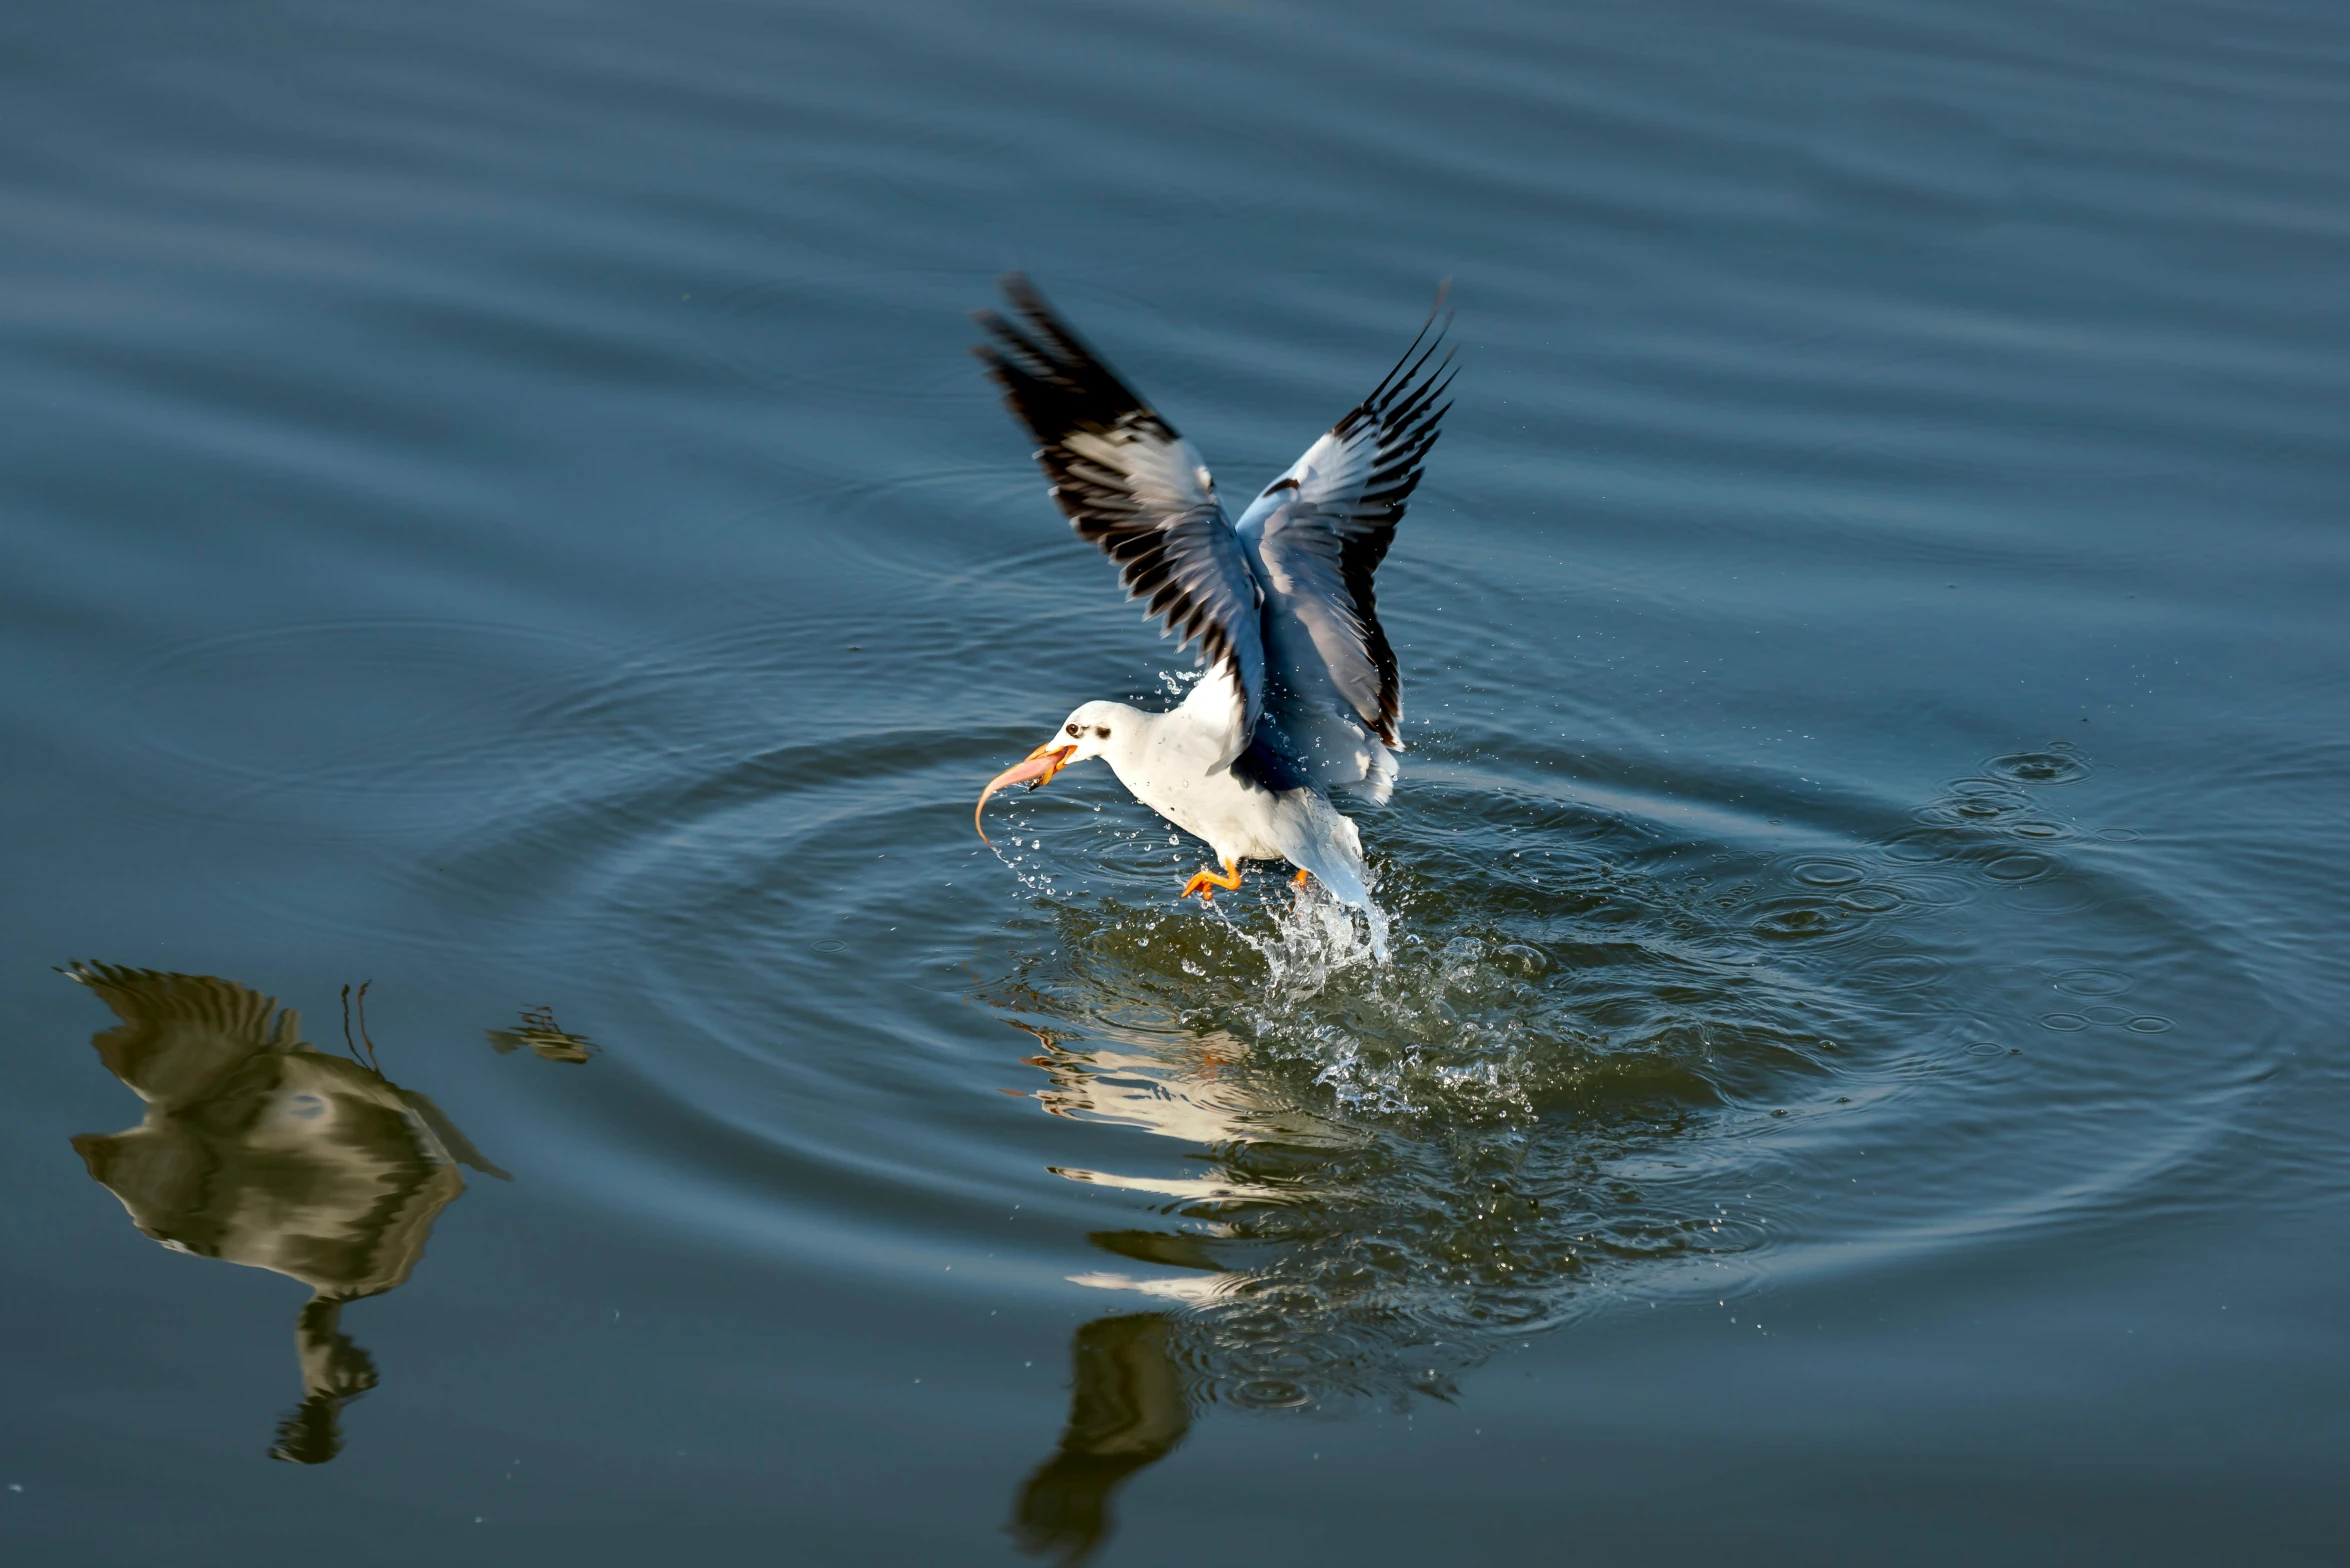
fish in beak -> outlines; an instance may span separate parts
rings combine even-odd
[[[1078,748],[1075,744],[1053,745],[1049,744],[1038,748],[1020,763],[998,775],[984,788],[974,812],[974,825],[983,841],[991,844],[984,831],[981,815],[988,800],[993,794],[1010,785],[1025,783],[1032,789],[1041,787],[1066,765]]]

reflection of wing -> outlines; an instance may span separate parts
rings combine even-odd
[[[447,1149],[431,1126],[439,1110],[421,1111],[398,1087],[353,1061],[317,1052],[298,1039],[299,1017],[241,985],[215,978],[83,964],[68,972],[112,1007],[122,1023],[93,1039],[103,1061],[149,1103],[142,1125],[114,1135],[86,1134],[72,1140],[93,1177],[112,1190],[144,1233],[193,1253],[287,1274],[326,1296],[348,1299],[392,1289],[407,1277],[440,1210],[464,1189]]]
[[[1185,645],[1198,640],[1206,662],[1230,671],[1243,710],[1236,714],[1231,756],[1245,748],[1264,700],[1265,656],[1259,617],[1262,592],[1197,452],[1112,372],[1054,313],[1025,277],[1013,273],[1002,281],[1023,326],[986,311],[976,317],[996,341],[974,349],[1005,393],[1007,404],[1041,444],[1037,458],[1052,483],[1053,498],[1081,536],[1099,545],[1120,566],[1122,584]]]
[[[1188,1432],[1190,1413],[1184,1379],[1170,1348],[1170,1324],[1156,1313],[1095,1320],[1080,1327],[1072,1343],[1073,1381],[1070,1416],[1056,1453],[1028,1478],[1017,1497],[1009,1533],[1026,1553],[1054,1556],[1064,1566],[1084,1563],[1105,1540],[1112,1527],[1109,1503],[1116,1488],[1131,1474],[1172,1452]]]
[[[1318,785],[1363,785],[1381,799],[1394,768],[1380,747],[1397,747],[1401,702],[1397,661],[1377,617],[1373,582],[1449,406],[1438,402],[1451,382],[1449,354],[1437,359],[1443,329],[1432,320],[1397,364],[1367,398],[1322,437],[1245,511],[1236,530],[1253,551],[1267,596],[1266,625],[1271,685],[1268,701],[1293,753]]]
[[[276,1001],[236,983],[211,976],[180,975],[77,962],[66,974],[88,987],[122,1019],[119,1026],[92,1038],[106,1068],[145,1100],[166,1106],[186,1105],[217,1085],[226,1074],[258,1055],[299,1050],[300,1017],[290,1010],[279,1014]]]

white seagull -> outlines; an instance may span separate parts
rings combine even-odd
[[[1204,672],[1181,706],[1157,714],[1107,700],[1080,705],[1049,741],[988,784],[974,813],[1007,784],[1041,786],[1067,765],[1100,756],[1137,800],[1208,844],[1223,866],[1191,876],[1182,896],[1239,888],[1242,861],[1287,860],[1352,908],[1368,906],[1367,871],[1356,826],[1330,803],[1333,788],[1384,804],[1395,780],[1401,700],[1396,657],[1376,618],[1373,580],[1438,432],[1453,371],[1435,313],[1384,380],[1231,522],[1201,456],[1061,322],[1023,275],[1002,280],[1020,325],[988,310],[975,316],[993,340],[974,349],[1034,437],[1053,498],[1078,532],[1118,562],[1124,587],[1186,647],[1197,641]]]

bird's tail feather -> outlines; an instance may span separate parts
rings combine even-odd
[[[1367,868],[1354,823],[1339,812],[1317,790],[1301,789],[1283,793],[1275,814],[1275,833],[1283,854],[1347,906],[1359,909],[1371,907]]]

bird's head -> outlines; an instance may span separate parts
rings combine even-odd
[[[1071,713],[1051,739],[1031,752],[1023,761],[995,777],[984,789],[973,816],[984,842],[986,836],[979,817],[988,799],[996,792],[1010,785],[1024,783],[1033,789],[1041,786],[1067,766],[1102,755],[1115,738],[1122,722],[1134,719],[1135,711],[1117,703],[1100,701],[1085,703]]]

